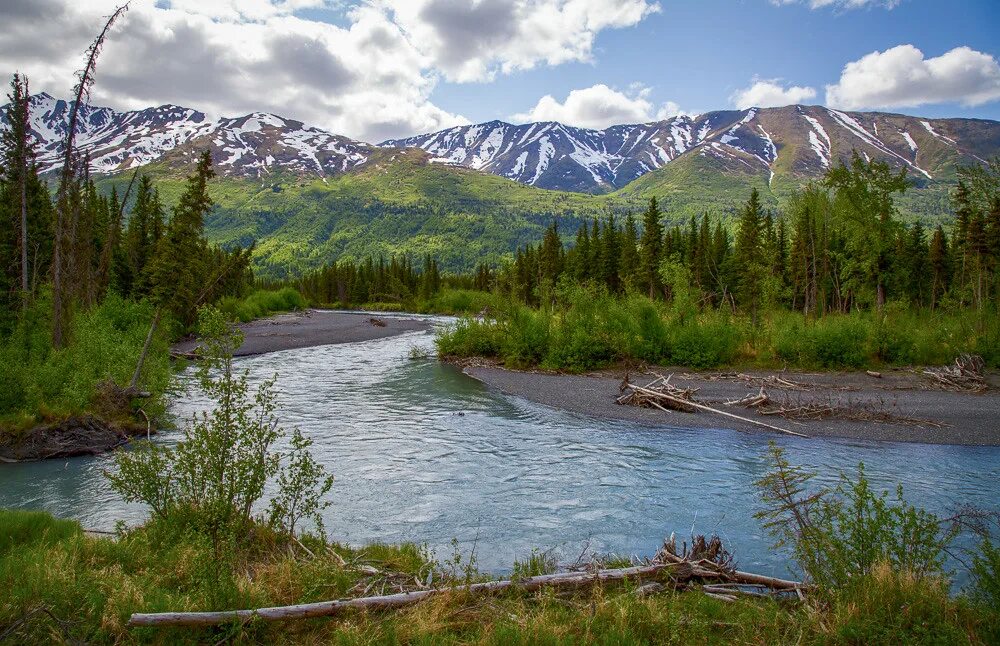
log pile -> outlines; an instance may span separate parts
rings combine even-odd
[[[767,423],[718,409],[695,400],[694,395],[698,389],[679,388],[670,384],[671,376],[657,375],[657,379],[643,386],[631,382],[630,377],[627,373],[620,387],[620,395],[616,400],[616,404],[655,408],[667,412],[672,410],[690,413],[700,411],[708,412],[734,419],[753,425],[799,437],[809,437],[806,435]]]
[[[939,387],[946,390],[980,393],[989,390],[989,385],[985,378],[985,364],[982,356],[971,354],[961,354],[956,359],[953,365],[923,369],[921,374],[928,377]]]
[[[497,580],[433,588],[413,589],[393,594],[352,598],[268,608],[207,612],[136,613],[131,616],[128,626],[208,626],[233,623],[246,623],[253,620],[271,621],[336,616],[350,610],[384,610],[405,607],[439,595],[453,594],[472,595],[496,594],[506,591],[532,592],[549,587],[561,590],[573,590],[588,586],[613,584],[625,581],[641,582],[655,579],[638,589],[649,595],[667,589],[676,590],[699,589],[705,594],[724,601],[733,601],[740,595],[794,594],[802,598],[808,587],[798,582],[744,572],[734,569],[726,559],[728,555],[718,538],[694,537],[691,550],[685,548],[679,556],[672,535],[653,559],[633,567],[562,572],[515,579]]]

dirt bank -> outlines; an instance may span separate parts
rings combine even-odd
[[[760,391],[760,383],[730,374],[695,372],[682,369],[660,368],[654,372],[673,376],[670,383],[682,388],[697,388],[696,399],[709,405],[815,437],[837,437],[867,440],[990,446],[1000,446],[1000,375],[993,373],[987,376],[992,388],[981,394],[939,390],[925,377],[903,370],[885,372],[880,379],[864,373],[826,373],[783,372],[779,375],[785,380],[808,385],[806,390],[766,386],[772,400],[794,406],[803,402],[820,400],[833,403],[844,409],[876,411],[893,418],[894,422],[878,422],[837,419],[795,421],[776,416],[761,416],[754,410],[722,404]],[[510,371],[497,367],[466,367],[466,373],[500,392],[571,412],[602,418],[631,421],[653,426],[680,428],[724,428],[757,433],[771,432],[754,425],[707,412],[687,413],[616,405],[624,371],[608,371],[586,375],[571,375]],[[775,374],[761,371],[742,371],[748,376],[760,378]],[[653,376],[633,374],[633,382],[646,384]]]
[[[236,351],[235,356],[248,356],[283,350],[378,339],[414,331],[422,331],[430,328],[430,323],[421,320],[377,314],[316,310],[279,315],[239,325],[245,335],[244,344]],[[197,339],[191,339],[173,345],[173,351],[180,353],[191,353],[197,346]],[[373,317],[385,325],[380,326],[372,322]]]
[[[81,455],[97,455],[111,450],[128,442],[134,436],[145,436],[148,430],[146,424],[112,424],[92,415],[80,415],[56,422],[39,424],[29,429],[15,433],[0,433],[0,462],[19,462],[71,457]]]

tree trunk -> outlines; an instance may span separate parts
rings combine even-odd
[[[154,335],[161,317],[161,307],[158,306],[156,310],[152,321],[134,372],[128,388],[134,391],[138,386],[138,382]]]

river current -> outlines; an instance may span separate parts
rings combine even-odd
[[[849,440],[806,439],[720,430],[659,428],[583,417],[494,392],[454,367],[411,355],[433,354],[433,333],[408,334],[374,341],[298,349],[239,359],[238,367],[249,369],[253,382],[278,374],[279,416],[285,429],[297,427],[314,441],[314,455],[337,477],[324,518],[329,538],[352,544],[410,541],[424,544],[446,559],[456,545],[466,556],[474,552],[479,567],[500,573],[535,549],[550,550],[563,562],[573,561],[584,551],[650,555],[672,531],[680,540],[694,533],[719,534],[744,570],[787,576],[787,555],[775,552],[753,513],[761,507],[752,483],[764,473],[763,454],[772,438],[787,450],[789,461],[817,471],[819,481],[835,482],[840,472],[852,472],[862,460],[873,484],[882,490],[903,483],[907,498],[943,515],[960,504],[1000,508],[1000,448],[877,443]],[[79,519],[87,529],[111,530],[118,520],[134,525],[146,517],[143,507],[123,503],[102,477],[111,459],[104,456],[0,466],[0,507],[42,508],[59,516]],[[180,424],[207,403],[182,375],[183,392],[175,398],[170,409]],[[160,433],[157,442],[176,442],[178,430]]]

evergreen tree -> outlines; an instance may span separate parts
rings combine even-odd
[[[941,298],[949,289],[951,277],[951,260],[949,254],[949,246],[942,226],[938,225],[930,241],[928,253],[928,265],[930,272],[930,302],[932,310],[938,304]]]
[[[171,220],[158,246],[153,260],[150,274],[153,298],[157,304],[172,311],[177,320],[187,327],[195,322],[197,308],[202,302],[206,270],[203,261],[206,255],[207,246],[203,238],[204,219],[213,204],[208,194],[208,183],[215,174],[212,168],[210,152],[205,151],[199,159],[195,173],[187,179],[187,187],[174,210]]]
[[[655,196],[650,201],[649,206],[643,215],[643,230],[640,240],[640,269],[643,288],[648,292],[649,297],[653,298],[662,293],[662,284],[659,272],[660,263],[662,259],[663,237],[662,217]]]
[[[633,215],[629,213],[626,217],[623,231],[620,240],[621,247],[619,277],[622,289],[632,292],[637,288],[639,281],[639,268],[640,260],[638,250],[638,233]]]
[[[738,223],[734,254],[734,263],[738,273],[737,294],[738,302],[751,313],[752,323],[756,326],[759,309],[764,292],[765,282],[770,271],[770,266],[763,252],[764,218],[757,188],[753,188],[749,199],[742,210]]]

